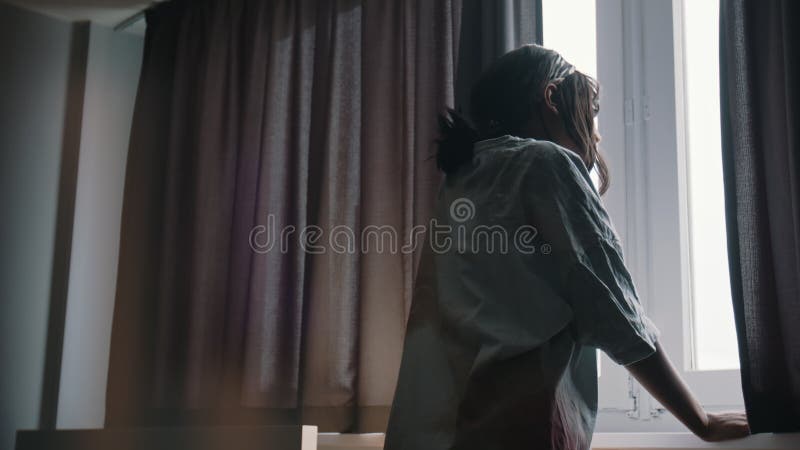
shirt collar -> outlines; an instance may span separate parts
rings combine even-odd
[[[491,148],[506,147],[512,146],[516,144],[521,141],[530,140],[511,135],[505,135],[494,138],[477,141],[474,145],[474,153],[478,153]]]

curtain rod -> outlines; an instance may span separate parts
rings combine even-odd
[[[158,3],[158,1],[153,1],[146,7],[137,12],[118,23],[113,28],[114,31],[121,31],[126,29],[130,27],[141,20],[143,20],[147,11]]]
[[[121,31],[126,29],[144,18],[146,10],[142,10],[123,20],[113,27],[113,31]]]

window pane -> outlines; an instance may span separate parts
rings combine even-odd
[[[565,59],[579,70],[591,76],[596,78],[596,27],[595,0],[542,0],[543,29],[543,45],[560,53]]]
[[[691,252],[693,360],[695,370],[736,369],[739,363],[731,300],[726,241],[721,152],[718,51],[718,2],[713,0],[683,1],[683,12],[686,117],[689,226]]]

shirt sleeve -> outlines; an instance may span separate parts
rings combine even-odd
[[[612,360],[622,365],[634,363],[654,353],[659,331],[644,313],[635,285],[625,264],[622,248],[616,232],[595,188],[584,164],[576,154],[555,144],[540,141],[531,152],[531,160],[522,185],[526,216],[536,228],[541,242],[548,253],[539,257],[550,257],[558,267],[564,294],[573,311],[573,327],[578,343],[602,349]]]

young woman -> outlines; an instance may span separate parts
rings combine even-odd
[[[633,282],[624,263],[621,244],[600,199],[609,186],[609,171],[598,150],[594,119],[598,111],[598,86],[594,79],[576,70],[555,51],[529,44],[504,55],[489,68],[473,88],[470,107],[475,127],[454,111],[442,118],[437,163],[445,175],[419,266],[396,391],[385,440],[384,450],[490,450],[589,449],[595,423],[597,400],[595,347],[602,350],[619,364],[624,365],[645,388],[696,435],[710,442],[749,435],[745,413],[706,413],[678,375],[658,342],[659,332],[644,314]],[[596,167],[601,187],[596,189],[588,173]]]

